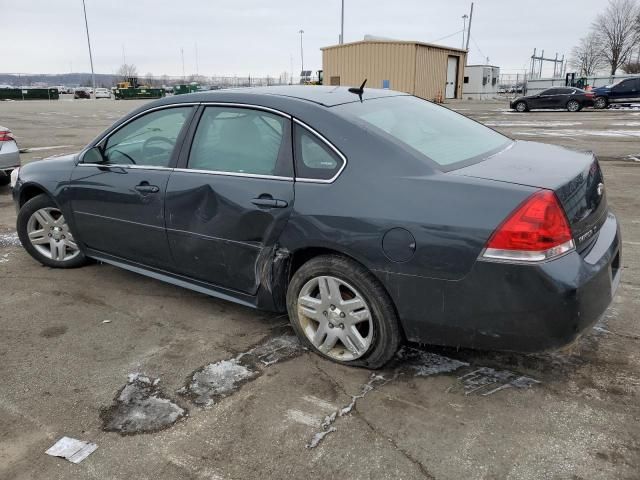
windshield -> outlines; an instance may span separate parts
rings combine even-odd
[[[363,121],[379,130],[382,135],[389,136],[447,170],[454,168],[460,164],[469,162],[486,157],[506,147],[511,141],[508,137],[448,109],[412,96],[395,96],[345,104],[334,107],[337,111]]]

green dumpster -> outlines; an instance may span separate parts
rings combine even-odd
[[[180,84],[173,87],[173,89],[174,95],[193,93],[197,91],[198,91],[199,84]]]
[[[0,89],[0,100],[39,100],[43,99],[54,100],[59,100],[59,93],[57,88],[31,88],[25,89],[13,88],[11,89]]]

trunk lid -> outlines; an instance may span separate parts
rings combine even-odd
[[[527,141],[515,141],[511,147],[480,162],[448,173],[554,190],[569,220],[577,250],[581,252],[589,246],[606,218],[607,205],[604,189],[603,175],[598,162],[593,154],[576,151],[557,146]]]

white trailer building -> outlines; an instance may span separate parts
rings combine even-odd
[[[492,65],[465,65],[463,84],[463,98],[470,99],[490,99],[496,97],[498,92],[499,84],[500,68]]]

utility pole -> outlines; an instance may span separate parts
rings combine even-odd
[[[469,44],[471,28],[473,12],[473,8],[474,4],[472,1],[471,5],[469,19],[468,27],[467,32],[467,36],[466,41],[465,50],[469,51]]]
[[[199,71],[198,56],[198,52],[197,41],[195,44],[195,52],[196,70],[196,76],[199,76]]]
[[[342,45],[344,42],[344,0],[342,0],[341,5],[341,32],[339,42]]]
[[[304,70],[304,64],[303,45],[303,38],[304,30],[300,29],[298,33],[300,34],[300,41],[301,61],[301,77],[302,77]]]
[[[465,14],[462,16],[463,22],[463,27],[462,44],[461,48],[464,49],[465,47],[465,40],[466,26],[466,22],[467,18],[469,18],[467,14]]]
[[[83,6],[84,15],[86,32],[87,36],[88,47],[90,59],[92,78],[93,94],[95,99],[95,76],[93,63],[91,47],[90,40],[88,25],[86,10],[85,0],[82,0]]]
[[[182,72],[183,82],[186,81],[185,72],[184,55],[184,51],[183,47],[181,47],[181,51],[182,67]]]

